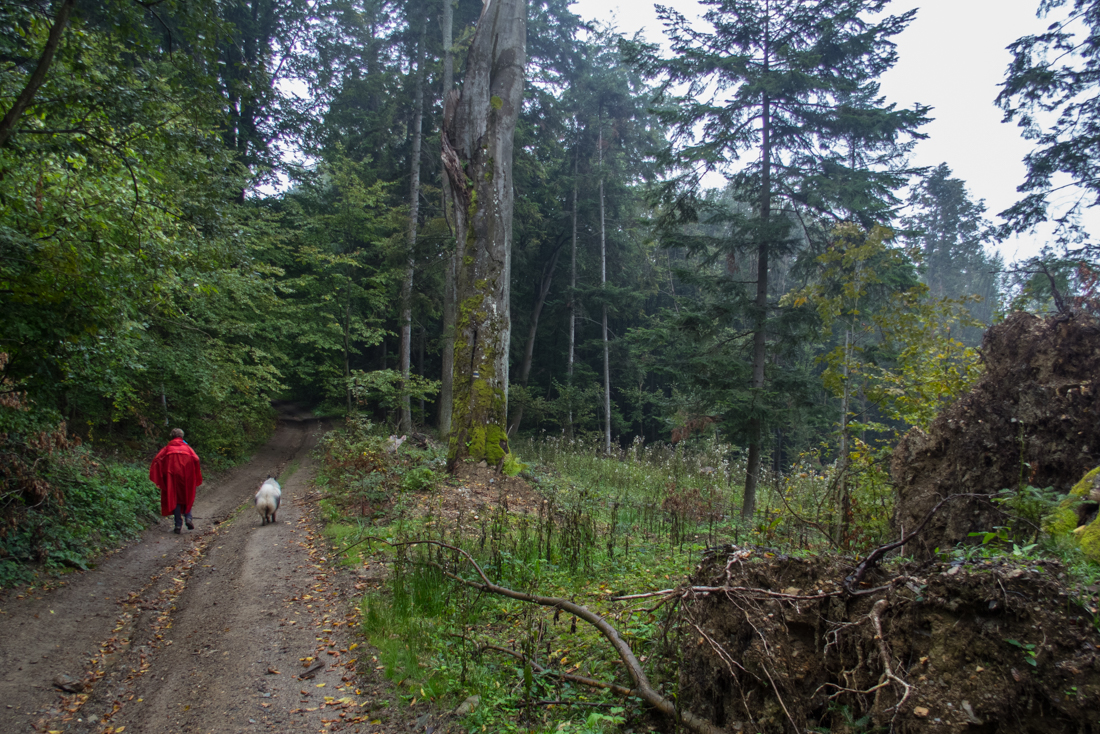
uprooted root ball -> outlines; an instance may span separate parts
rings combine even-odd
[[[1025,733],[1100,732],[1100,640],[1092,615],[1071,600],[1061,582],[1061,566],[1052,562],[1018,565],[1002,562],[927,565],[875,570],[865,581],[865,590],[883,587],[861,596],[846,595],[838,582],[853,570],[850,563],[832,558],[801,559],[728,546],[708,556],[693,578],[694,587],[723,588],[719,591],[690,593],[683,606],[681,705],[731,731],[759,732],[856,731]]]
[[[936,548],[948,548],[960,542],[976,542],[969,534],[1007,524],[1004,513],[984,496],[1028,484],[1067,492],[1087,472],[1100,464],[1100,384],[1092,384],[1100,372],[1100,321],[1087,313],[1041,318],[1018,311],[988,330],[981,349],[984,373],[970,392],[944,410],[925,431],[911,428],[894,451],[891,468],[898,494],[894,522],[897,532],[912,530],[943,497],[954,494],[977,495],[958,499],[940,512],[907,548],[908,552],[928,559]]]

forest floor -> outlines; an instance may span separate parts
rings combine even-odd
[[[173,535],[171,517],[151,526],[136,543],[102,559],[95,569],[70,576],[62,585],[46,590],[11,590],[0,593],[0,732],[129,733],[338,731],[403,732],[432,731],[432,712],[422,707],[392,707],[389,686],[370,662],[356,660],[365,651],[356,643],[357,613],[353,598],[357,578],[335,568],[327,555],[311,483],[315,468],[310,453],[327,426],[323,421],[285,409],[274,437],[247,463],[207,482],[199,491],[193,511],[195,530]],[[283,497],[276,524],[262,527],[250,501],[257,487],[271,473],[282,478]]]

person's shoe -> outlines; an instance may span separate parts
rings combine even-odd
[[[181,534],[181,527],[179,526],[175,526],[173,532],[176,534]]]
[[[190,530],[194,530],[194,525],[192,521],[193,520],[188,519],[187,521],[186,519],[186,527]]]

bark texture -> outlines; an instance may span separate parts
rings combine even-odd
[[[483,460],[499,467],[510,452],[506,430],[510,318],[509,311],[513,202],[512,158],[514,132],[522,100],[524,78],[527,4],[525,0],[486,0],[469,53],[462,93],[449,92],[445,106],[442,160],[455,200],[456,233],[460,257],[457,280],[452,423],[447,466],[466,459]]]

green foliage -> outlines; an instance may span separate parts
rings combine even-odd
[[[1035,644],[1027,643],[1022,643],[1017,640],[1005,638],[1005,642],[1021,650],[1024,655],[1024,660],[1030,665],[1037,666],[1037,660],[1038,652]]]
[[[506,476],[513,477],[517,476],[527,469],[528,465],[519,460],[513,451],[504,457],[502,467],[502,471]]]
[[[137,535],[159,516],[159,490],[149,481],[147,466],[121,464],[97,458],[86,446],[52,451],[39,477],[51,487],[46,497],[34,504],[27,503],[25,496],[7,490],[2,497],[2,511],[7,521],[0,532],[0,587],[33,581],[39,571],[56,572],[74,568],[87,569],[98,555]]]
[[[915,281],[911,262],[904,251],[886,246],[893,233],[881,227],[865,233],[853,224],[839,226],[829,250],[818,258],[822,268],[814,285],[785,297],[795,306],[813,305],[825,327],[841,326],[850,338],[820,357],[827,365],[821,376],[826,387],[839,396],[848,383],[868,395],[886,420],[898,422],[900,432],[914,426],[925,428],[944,406],[969,389],[981,373],[977,351],[965,345],[951,334],[953,325],[973,325],[962,300],[927,298],[927,287]]]
[[[1100,44],[1096,43],[1100,28],[1100,3],[1095,0],[1042,0],[1038,7],[1039,17],[1050,16],[1045,32],[1022,37],[1008,47],[1013,56],[996,103],[1005,111],[1005,122],[1015,122],[1036,147],[1024,160],[1028,173],[1018,189],[1025,197],[1004,212],[1006,231],[1026,232],[1042,222],[1055,221],[1057,240],[1069,251],[1075,250],[1095,262],[1097,248],[1089,240],[1081,219],[1086,210],[1096,205],[1096,196],[1100,189],[1100,160],[1096,148],[1096,128],[1100,115],[1094,103],[1100,68]]]
[[[185,425],[199,451],[213,461],[237,459],[266,436],[272,424],[268,395],[279,387],[278,350],[259,330],[256,315],[273,307],[271,284],[250,260],[257,231],[250,213],[232,203],[245,181],[218,137],[219,100],[215,89],[196,83],[204,54],[208,19],[170,2],[162,10],[181,23],[179,38],[194,46],[185,54],[164,53],[159,21],[136,4],[111,3],[77,18],[66,32],[42,90],[22,117],[10,144],[0,151],[0,295],[0,352],[9,356],[3,374],[26,391],[29,411],[67,418],[69,429],[98,439],[158,442],[157,427],[169,421]],[[36,59],[49,25],[38,17],[11,19],[25,33],[4,36],[7,57]],[[27,79],[23,64],[8,64],[0,72],[0,92],[12,99]],[[16,15],[29,12],[24,8],[2,11]]]
[[[362,408],[378,406],[388,410],[394,410],[398,408],[405,395],[414,400],[429,398],[438,392],[440,383],[411,373],[408,381],[403,380],[401,373],[393,370],[377,370],[369,372],[354,370],[347,382],[349,391],[358,407]]]
[[[919,254],[923,280],[933,298],[970,299],[967,306],[976,325],[960,324],[961,330],[957,337],[969,346],[978,347],[984,329],[992,322],[1000,305],[997,278],[1005,266],[1000,256],[986,254],[985,246],[992,240],[991,224],[984,218],[985,202],[972,200],[964,182],[951,176],[951,171],[946,164],[941,164],[926,174],[912,190],[909,200],[913,213],[902,220],[902,235],[908,245]]]
[[[388,515],[404,494],[429,492],[441,481],[444,462],[442,449],[433,443],[423,450],[405,441],[396,451],[382,430],[385,426],[376,426],[366,419],[351,417],[345,429],[326,434],[320,445],[321,467],[318,473],[319,482],[326,488],[326,504],[332,518],[345,517],[356,518],[362,522],[378,520]]]
[[[666,613],[634,609],[609,600],[613,595],[673,586],[690,573],[704,547],[726,541],[766,544],[791,549],[819,546],[824,539],[795,518],[769,489],[780,484],[766,476],[758,521],[744,527],[730,521],[744,474],[743,461],[730,461],[731,448],[709,439],[678,447],[636,445],[613,457],[603,453],[600,434],[578,439],[515,440],[512,448],[532,460],[527,475],[538,501],[513,493],[508,502],[522,501],[526,512],[496,507],[458,508],[452,494],[417,503],[417,513],[402,512],[401,500],[368,527],[341,498],[359,476],[381,474],[402,463],[407,443],[395,454],[377,455],[384,443],[361,426],[324,439],[325,501],[351,510],[334,517],[333,536],[345,564],[393,568],[383,587],[362,599],[363,631],[379,652],[377,661],[405,699],[427,698],[449,708],[471,695],[481,696],[481,705],[462,720],[466,728],[490,731],[615,731],[645,715],[641,703],[553,679],[485,644],[507,647],[536,659],[541,666],[606,680],[621,679],[622,667],[595,630],[564,615],[448,582],[436,564],[473,579],[475,571],[448,551],[422,546],[390,548],[364,540],[367,535],[399,542],[426,537],[456,544],[471,553],[494,582],[527,592],[578,599],[591,609],[615,616],[615,626],[638,654],[645,656],[648,676],[674,694],[678,674],[666,634]],[[826,476],[795,477],[785,490],[794,504],[829,485]],[[597,718],[585,707],[530,708],[530,700],[549,699],[602,704]],[[345,471],[348,481],[335,481]]]
[[[402,480],[402,489],[406,491],[415,492],[421,492],[434,488],[440,479],[440,475],[431,466],[419,466],[406,471]]]

